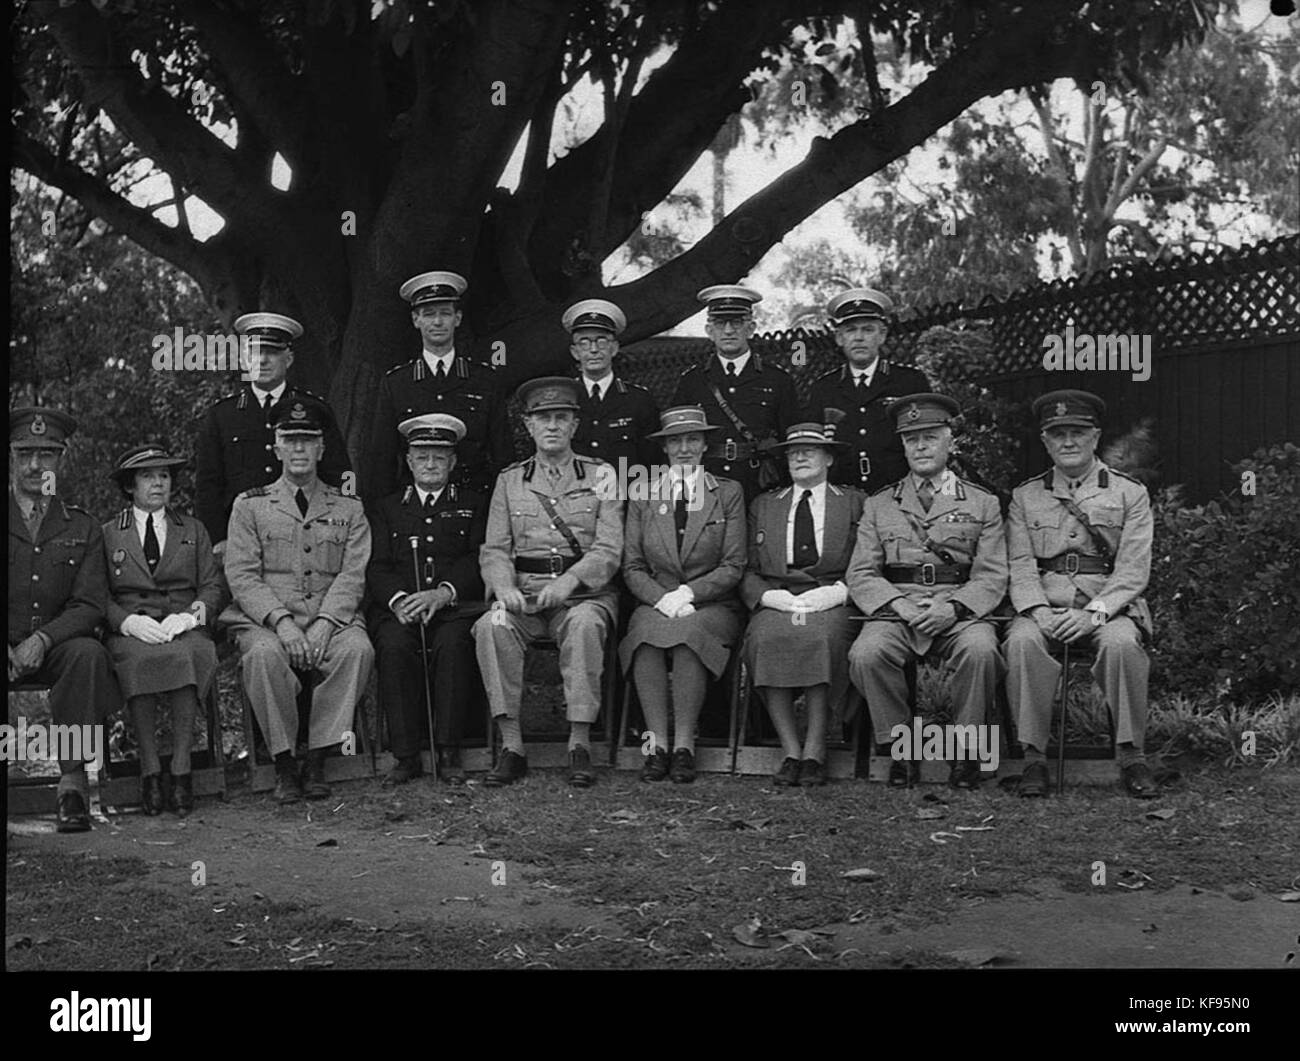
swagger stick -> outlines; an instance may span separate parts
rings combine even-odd
[[[427,643],[424,616],[417,616],[421,649],[421,670],[424,682],[426,713],[428,724],[430,751],[430,773],[433,780],[437,781],[437,754],[435,745],[432,697],[428,669]],[[420,591],[419,545],[420,540],[418,536],[410,536],[408,539],[411,549],[416,592]]]

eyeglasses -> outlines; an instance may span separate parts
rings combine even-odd
[[[751,319],[745,318],[713,318],[708,323],[718,330],[723,332],[731,330],[738,331],[742,331],[749,325],[753,323]]]
[[[611,348],[614,342],[613,338],[605,337],[593,338],[586,337],[573,340],[573,345],[578,349],[586,353],[594,348],[603,352]]]

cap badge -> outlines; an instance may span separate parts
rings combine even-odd
[[[1056,403],[1055,410],[1057,416],[1064,416],[1067,412],[1067,405],[1064,401]]]
[[[290,415],[292,419],[304,419],[307,415],[304,406],[300,403],[295,403],[291,411]]]
[[[920,411],[917,404],[914,403],[909,406],[907,413],[907,418],[914,421],[920,417]]]
[[[30,428],[31,435],[42,435],[46,433],[47,427],[42,415],[38,414],[33,418]]]

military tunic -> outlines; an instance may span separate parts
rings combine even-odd
[[[486,533],[487,497],[449,483],[429,510],[422,506],[414,485],[381,500],[370,511],[374,549],[366,572],[370,600],[369,627],[375,648],[381,697],[389,724],[391,752],[399,759],[418,754],[421,733],[427,728],[424,681],[420,668],[421,641],[418,624],[401,624],[391,609],[397,595],[448,586],[454,591],[454,603],[440,608],[425,625],[437,744],[455,744],[460,741],[467,712],[482,696],[471,627],[483,610],[483,589],[478,555]],[[409,540],[418,539],[414,556]]]
[[[1057,608],[1083,608],[1097,601],[1109,619],[1093,628],[1083,640],[1097,651],[1093,671],[1116,722],[1116,741],[1142,749],[1148,702],[1149,660],[1141,639],[1151,634],[1151,612],[1142,595],[1149,579],[1153,531],[1153,521],[1148,492],[1142,484],[1096,460],[1072,495],[1066,477],[1055,467],[1022,483],[1014,491],[1007,521],[1012,603],[1019,614],[1007,634],[1008,696],[1021,741],[1041,750],[1045,749],[1061,665],[1048,653],[1047,639],[1028,613],[1039,604]],[[1110,547],[1112,571],[1069,571],[1081,562],[1068,556],[1087,557],[1081,566],[1094,567],[1105,562],[1087,530],[1062,501],[1071,499]],[[1067,570],[1041,572],[1039,563],[1053,560]]]
[[[20,681],[50,685],[49,700],[54,723],[62,725],[94,725],[121,708],[121,697],[105,647],[93,636],[103,619],[108,596],[101,527],[89,514],[54,495],[44,499],[45,513],[33,539],[11,488],[9,493],[8,644],[13,648],[39,630],[47,644],[44,658],[38,670],[21,676]],[[64,773],[81,764],[67,761]]]
[[[295,487],[283,476],[272,484],[239,495],[232,510],[224,568],[234,600],[220,618],[238,638],[242,681],[272,755],[292,750],[298,729],[296,696],[301,686],[274,626],[288,616],[304,631],[319,616],[336,626],[318,670],[322,677],[313,688],[309,748],[324,748],[338,743],[351,726],[354,711],[369,678],[374,654],[360,612],[366,568],[371,552],[371,531],[360,501],[318,481],[310,488],[307,514],[301,515],[295,501]]]
[[[637,465],[647,468],[665,462],[663,452],[648,435],[659,429],[659,412],[649,390],[615,376],[598,404],[591,399],[587,380],[580,378],[579,422],[572,441],[572,449],[576,453],[609,463],[616,471],[620,471],[620,460],[626,461],[626,467]]]
[[[438,380],[422,355],[389,370],[381,381],[376,424],[374,463],[377,480],[366,496],[380,498],[397,491],[400,485],[409,482],[409,472],[402,459],[404,447],[396,426],[404,420],[429,413],[445,413],[459,418],[466,426],[466,435],[457,447],[457,462],[452,481],[487,495],[491,490],[496,473],[514,460],[513,434],[506,412],[506,402],[491,367],[456,354],[447,378]]]
[[[731,478],[741,483],[747,503],[760,493],[759,474],[760,453],[735,427],[713,396],[711,388],[715,386],[758,443],[783,439],[786,428],[798,421],[799,407],[793,380],[784,370],[763,360],[753,351],[737,378],[728,377],[716,353],[681,374],[670,405],[702,405],[709,424],[721,427],[720,431],[711,433],[709,447],[701,464],[716,477]],[[777,454],[774,465],[782,481],[788,479],[786,462]]]
[[[269,412],[263,410],[249,384],[238,392],[222,398],[209,408],[202,425],[196,447],[196,497],[195,514],[204,525],[214,546],[226,540],[228,523],[234,499],[245,491],[274,482],[281,473],[282,464],[274,451],[275,433],[271,425],[283,403],[305,398],[324,404],[324,400],[304,389],[288,386]],[[319,469],[320,479],[338,488],[351,467],[344,441],[332,411],[324,433],[324,452]]]
[[[869,385],[858,387],[847,363],[819,377],[812,385],[804,419],[812,422],[825,423],[825,408],[837,408],[847,415],[835,428],[836,440],[850,445],[851,450],[838,452],[829,472],[830,482],[857,487],[869,495],[886,485],[896,482],[909,471],[900,437],[895,431],[895,420],[887,411],[895,399],[911,394],[929,392],[931,388],[925,375],[917,369],[879,358]]]
[[[995,496],[945,470],[928,512],[923,508],[912,473],[866,500],[847,580],[852,599],[868,617],[850,651],[849,664],[854,685],[863,693],[872,716],[877,743],[889,742],[894,725],[910,723],[904,663],[933,651],[951,667],[955,722],[959,725],[984,725],[1004,666],[993,624],[982,620],[1000,604],[1007,592],[1008,572],[1002,515]],[[895,614],[889,604],[901,596],[922,607],[926,602],[960,602],[974,614],[935,636],[923,634],[901,620],[884,618]],[[891,581],[889,576],[905,575],[910,570],[913,581]]]
[[[497,606],[479,619],[474,628],[477,654],[493,716],[518,717],[522,692],[525,647],[537,638],[550,635],[558,644],[569,721],[594,722],[600,707],[605,645],[617,618],[618,590],[611,582],[620,565],[623,541],[622,502],[614,498],[614,470],[602,462],[575,455],[553,480],[537,457],[512,465],[499,475],[492,495],[485,541],[480,554],[480,568],[489,599],[510,586],[519,588],[530,600],[561,573],[568,572],[579,580],[579,588],[564,606],[518,616]],[[541,502],[545,496],[573,533],[582,554],[579,560]],[[548,570],[517,570],[522,566]]]

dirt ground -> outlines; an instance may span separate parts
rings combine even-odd
[[[370,780],[336,784],[331,801],[279,809],[267,795],[236,791],[226,801],[204,800],[189,821],[127,813],[99,819],[89,835],[58,836],[48,818],[17,818],[8,827],[6,963],[10,969],[412,967],[925,967],[1285,967],[1300,962],[1300,794],[1300,770],[1198,771],[1156,804],[1137,804],[1108,787],[1081,788],[1051,801],[1023,801],[989,786],[972,795],[933,786],[902,793],[862,782],[843,782],[818,791],[781,792],[759,778],[702,777],[694,786],[641,785],[633,773],[605,774],[590,792],[570,790],[556,771],[539,771],[508,790],[450,789],[422,780],[395,791]]]

